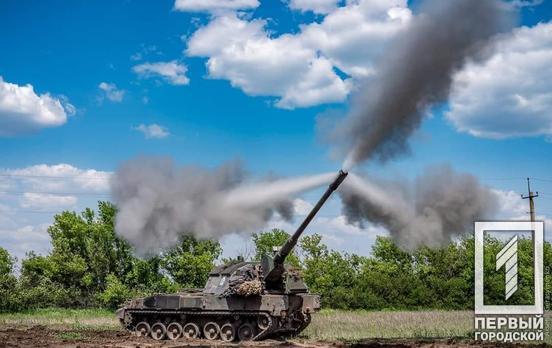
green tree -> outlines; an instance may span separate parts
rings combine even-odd
[[[107,285],[104,291],[98,295],[98,299],[101,304],[105,307],[109,308],[114,309],[118,307],[127,300],[133,297],[135,294],[113,274],[109,274],[106,278]]]
[[[182,286],[196,288],[203,287],[207,280],[208,274],[214,266],[214,261],[222,254],[222,249],[218,241],[208,240],[198,240],[191,235],[186,235],[182,236],[178,245],[168,250],[161,258],[161,266],[170,276],[173,280]]]
[[[257,233],[252,234],[252,239],[255,246],[255,260],[260,261],[263,255],[272,255],[275,247],[280,247],[287,241],[290,236],[287,232],[279,229],[273,229],[270,231],[268,231]],[[295,249],[294,249],[286,259],[286,262],[295,267],[298,268],[300,267],[300,262],[299,258]]]
[[[358,278],[361,265],[365,262],[365,258],[356,255],[342,254],[336,251],[328,250],[327,246],[322,243],[322,237],[318,234],[302,237],[300,244],[303,256],[303,273],[305,281],[312,292],[322,295],[322,305],[334,308],[360,308],[362,307],[358,300],[359,292],[354,290],[358,289]]]
[[[17,284],[17,280],[13,273],[13,268],[15,260],[5,249],[0,247],[0,310],[12,310],[17,308],[14,308],[14,295],[16,288]]]
[[[124,241],[117,237],[114,231],[114,218],[116,211],[115,207],[107,202],[99,202],[97,214],[91,209],[87,209],[80,214],[66,211],[55,216],[53,225],[48,229],[52,242],[52,252],[48,257],[54,266],[51,279],[70,292],[68,300],[68,305],[91,305],[95,294],[103,291],[106,287],[107,275],[112,274],[122,279],[131,271],[133,257],[130,246]]]
[[[110,293],[114,292],[114,286],[120,284],[129,289],[143,293],[166,290],[172,286],[172,282],[161,273],[159,257],[148,260],[142,260],[133,256],[133,251],[129,244],[115,234],[114,223],[116,208],[109,202],[99,202],[97,212],[87,209],[80,213],[66,211],[56,215],[53,223],[48,230],[52,243],[52,250],[48,256],[38,256],[31,252],[22,262],[18,302],[25,308],[55,306],[91,306],[99,304],[114,304],[99,294],[106,294],[107,287],[111,286]]]
[[[16,299],[17,306],[21,309],[26,309],[39,308],[53,306],[69,306],[73,302],[67,300],[78,295],[70,293],[72,292],[53,280],[57,271],[56,265],[52,261],[50,257],[40,256],[31,251],[22,262],[21,273],[18,284],[18,289]]]
[[[154,293],[173,292],[177,290],[178,286],[175,282],[165,275],[161,265],[162,261],[160,256],[153,256],[147,259],[135,258],[132,261],[132,266],[130,272],[124,277],[124,284],[131,289],[135,290],[139,293],[143,294]]]
[[[418,301],[418,306],[426,306],[430,305],[435,308],[458,309],[469,308],[468,300],[473,298],[467,294],[473,293],[473,283],[469,283],[464,275],[467,265],[466,255],[462,250],[463,244],[452,243],[448,245],[440,248],[421,247],[413,253],[413,261],[414,273],[421,284],[420,291],[426,292],[417,296],[431,301]]]
[[[14,258],[12,257],[11,256],[7,250],[1,247],[0,248],[0,276],[11,275],[13,271],[13,267],[15,262]]]

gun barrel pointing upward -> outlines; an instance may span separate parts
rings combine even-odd
[[[302,223],[295,232],[286,242],[274,257],[274,265],[283,264],[285,259],[289,254],[293,248],[297,243],[300,236],[327,200],[334,191],[338,188],[348,175],[348,171],[340,170],[338,174],[332,183],[328,187],[328,188],[323,195],[309,213]]]

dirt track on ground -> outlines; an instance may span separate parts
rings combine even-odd
[[[295,347],[308,348],[331,347],[392,347],[396,348],[423,347],[476,347],[481,346],[472,342],[452,340],[439,340],[435,341],[427,340],[368,340],[354,343],[336,342],[322,342],[303,340],[284,341],[268,340],[260,342],[250,342],[238,344],[216,343],[203,340],[188,341],[184,340],[156,342],[148,338],[134,337],[123,331],[102,331],[86,330],[78,331],[56,330],[41,325],[27,328],[14,328],[6,327],[0,328],[0,347],[52,347],[75,348],[104,347],[138,348],[175,347]],[[488,348],[495,345],[483,345]],[[515,345],[507,345],[511,348]]]

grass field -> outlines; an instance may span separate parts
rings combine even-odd
[[[120,329],[120,325],[115,317],[114,312],[102,309],[62,309],[55,308],[51,309],[42,309],[16,313],[0,313],[0,325],[12,327],[26,327],[39,325],[57,329],[80,330],[115,330]]]
[[[356,340],[366,338],[415,338],[438,337],[469,337],[473,330],[473,312],[467,311],[424,311],[414,312],[392,311],[382,312],[325,310],[314,316],[311,325],[304,331],[304,335],[310,338],[325,340]]]
[[[378,338],[469,338],[473,335],[473,311],[385,311],[381,312],[357,311],[324,310],[314,315],[312,323],[302,334],[303,338],[315,340],[334,341],[356,341],[361,339]],[[26,327],[39,325],[51,328],[70,331],[69,335],[88,330],[119,330],[120,327],[112,311],[97,309],[43,309],[28,312],[8,314],[0,314],[0,325],[6,327]],[[545,330],[549,332],[552,325],[552,319],[548,313]],[[548,333],[547,342],[552,343]]]

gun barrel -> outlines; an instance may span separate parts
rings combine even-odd
[[[295,232],[286,242],[277,253],[274,258],[274,264],[277,265],[282,264],[293,248],[297,243],[300,236],[309,224],[320,209],[330,196],[339,186],[344,180],[348,174],[346,171],[340,170],[338,174],[332,183],[328,187],[328,188]]]

